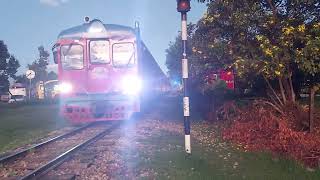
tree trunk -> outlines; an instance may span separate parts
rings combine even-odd
[[[291,92],[292,102],[296,103],[295,102],[296,96],[293,86],[292,77],[292,72],[289,76],[289,83]]]
[[[278,79],[280,90],[284,104],[287,104],[287,101],[284,89],[282,81],[282,78],[279,77]]]
[[[316,87],[312,86],[310,88],[310,93],[309,98],[310,96],[309,107],[309,130],[311,134],[314,130],[314,104],[315,88]]]
[[[289,79],[286,77],[283,78],[281,78],[283,87],[284,87],[284,93],[286,97],[286,100],[289,102],[293,102],[292,98],[293,99],[291,92],[291,88],[290,86]]]
[[[263,76],[265,81],[266,81],[267,84],[269,88],[272,92],[276,98],[282,106],[284,105],[282,101],[280,100],[279,96],[278,96],[273,88],[270,83],[268,79],[264,76]]]

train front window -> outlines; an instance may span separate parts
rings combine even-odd
[[[109,44],[109,42],[105,40],[97,40],[93,41],[90,41],[90,60],[92,64],[102,64],[109,63],[110,61]]]
[[[65,45],[61,46],[61,58],[62,68],[65,70],[76,70],[83,69],[84,65],[83,58],[83,49],[81,45],[75,44],[71,44],[69,45]]]
[[[112,46],[113,56],[113,65],[116,67],[123,67],[132,66],[135,62],[135,49],[133,43],[117,43]]]

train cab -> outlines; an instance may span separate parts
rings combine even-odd
[[[61,112],[64,117],[74,123],[98,121],[117,120],[121,120],[128,119],[132,113],[140,111],[140,95],[142,87],[142,81],[139,72],[139,27],[132,28],[126,26],[111,24],[105,24],[99,20],[95,19],[78,26],[67,29],[61,32],[53,48],[54,61],[58,66],[58,74],[59,84],[57,87],[60,96]]]

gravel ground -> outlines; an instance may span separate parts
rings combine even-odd
[[[45,179],[126,179],[141,179],[145,178],[149,179],[153,179],[157,176],[157,172],[151,168],[145,167],[139,167],[139,161],[148,161],[158,147],[144,142],[145,141],[150,141],[151,136],[156,136],[164,130],[176,133],[182,133],[183,128],[181,124],[170,122],[163,122],[151,115],[136,121],[129,121],[124,123],[120,128],[93,144],[83,150],[72,157],[72,159],[64,163],[60,167],[49,173]]]
[[[0,178],[7,178],[18,177],[22,176],[35,169],[43,165],[57,156],[62,153],[80,143],[92,137],[106,128],[109,125],[101,125],[97,126],[94,126],[84,130],[72,136],[68,137],[62,139],[49,144],[45,146],[30,152],[23,157],[21,157],[11,162],[3,164],[0,170]]]

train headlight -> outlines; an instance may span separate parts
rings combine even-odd
[[[142,88],[142,83],[140,78],[135,76],[126,76],[122,79],[121,84],[122,88],[122,92],[125,94],[132,95],[138,95],[140,92]]]
[[[72,92],[73,88],[72,84],[65,82],[63,82],[61,83],[55,87],[55,90],[59,91],[61,93],[66,94]]]

